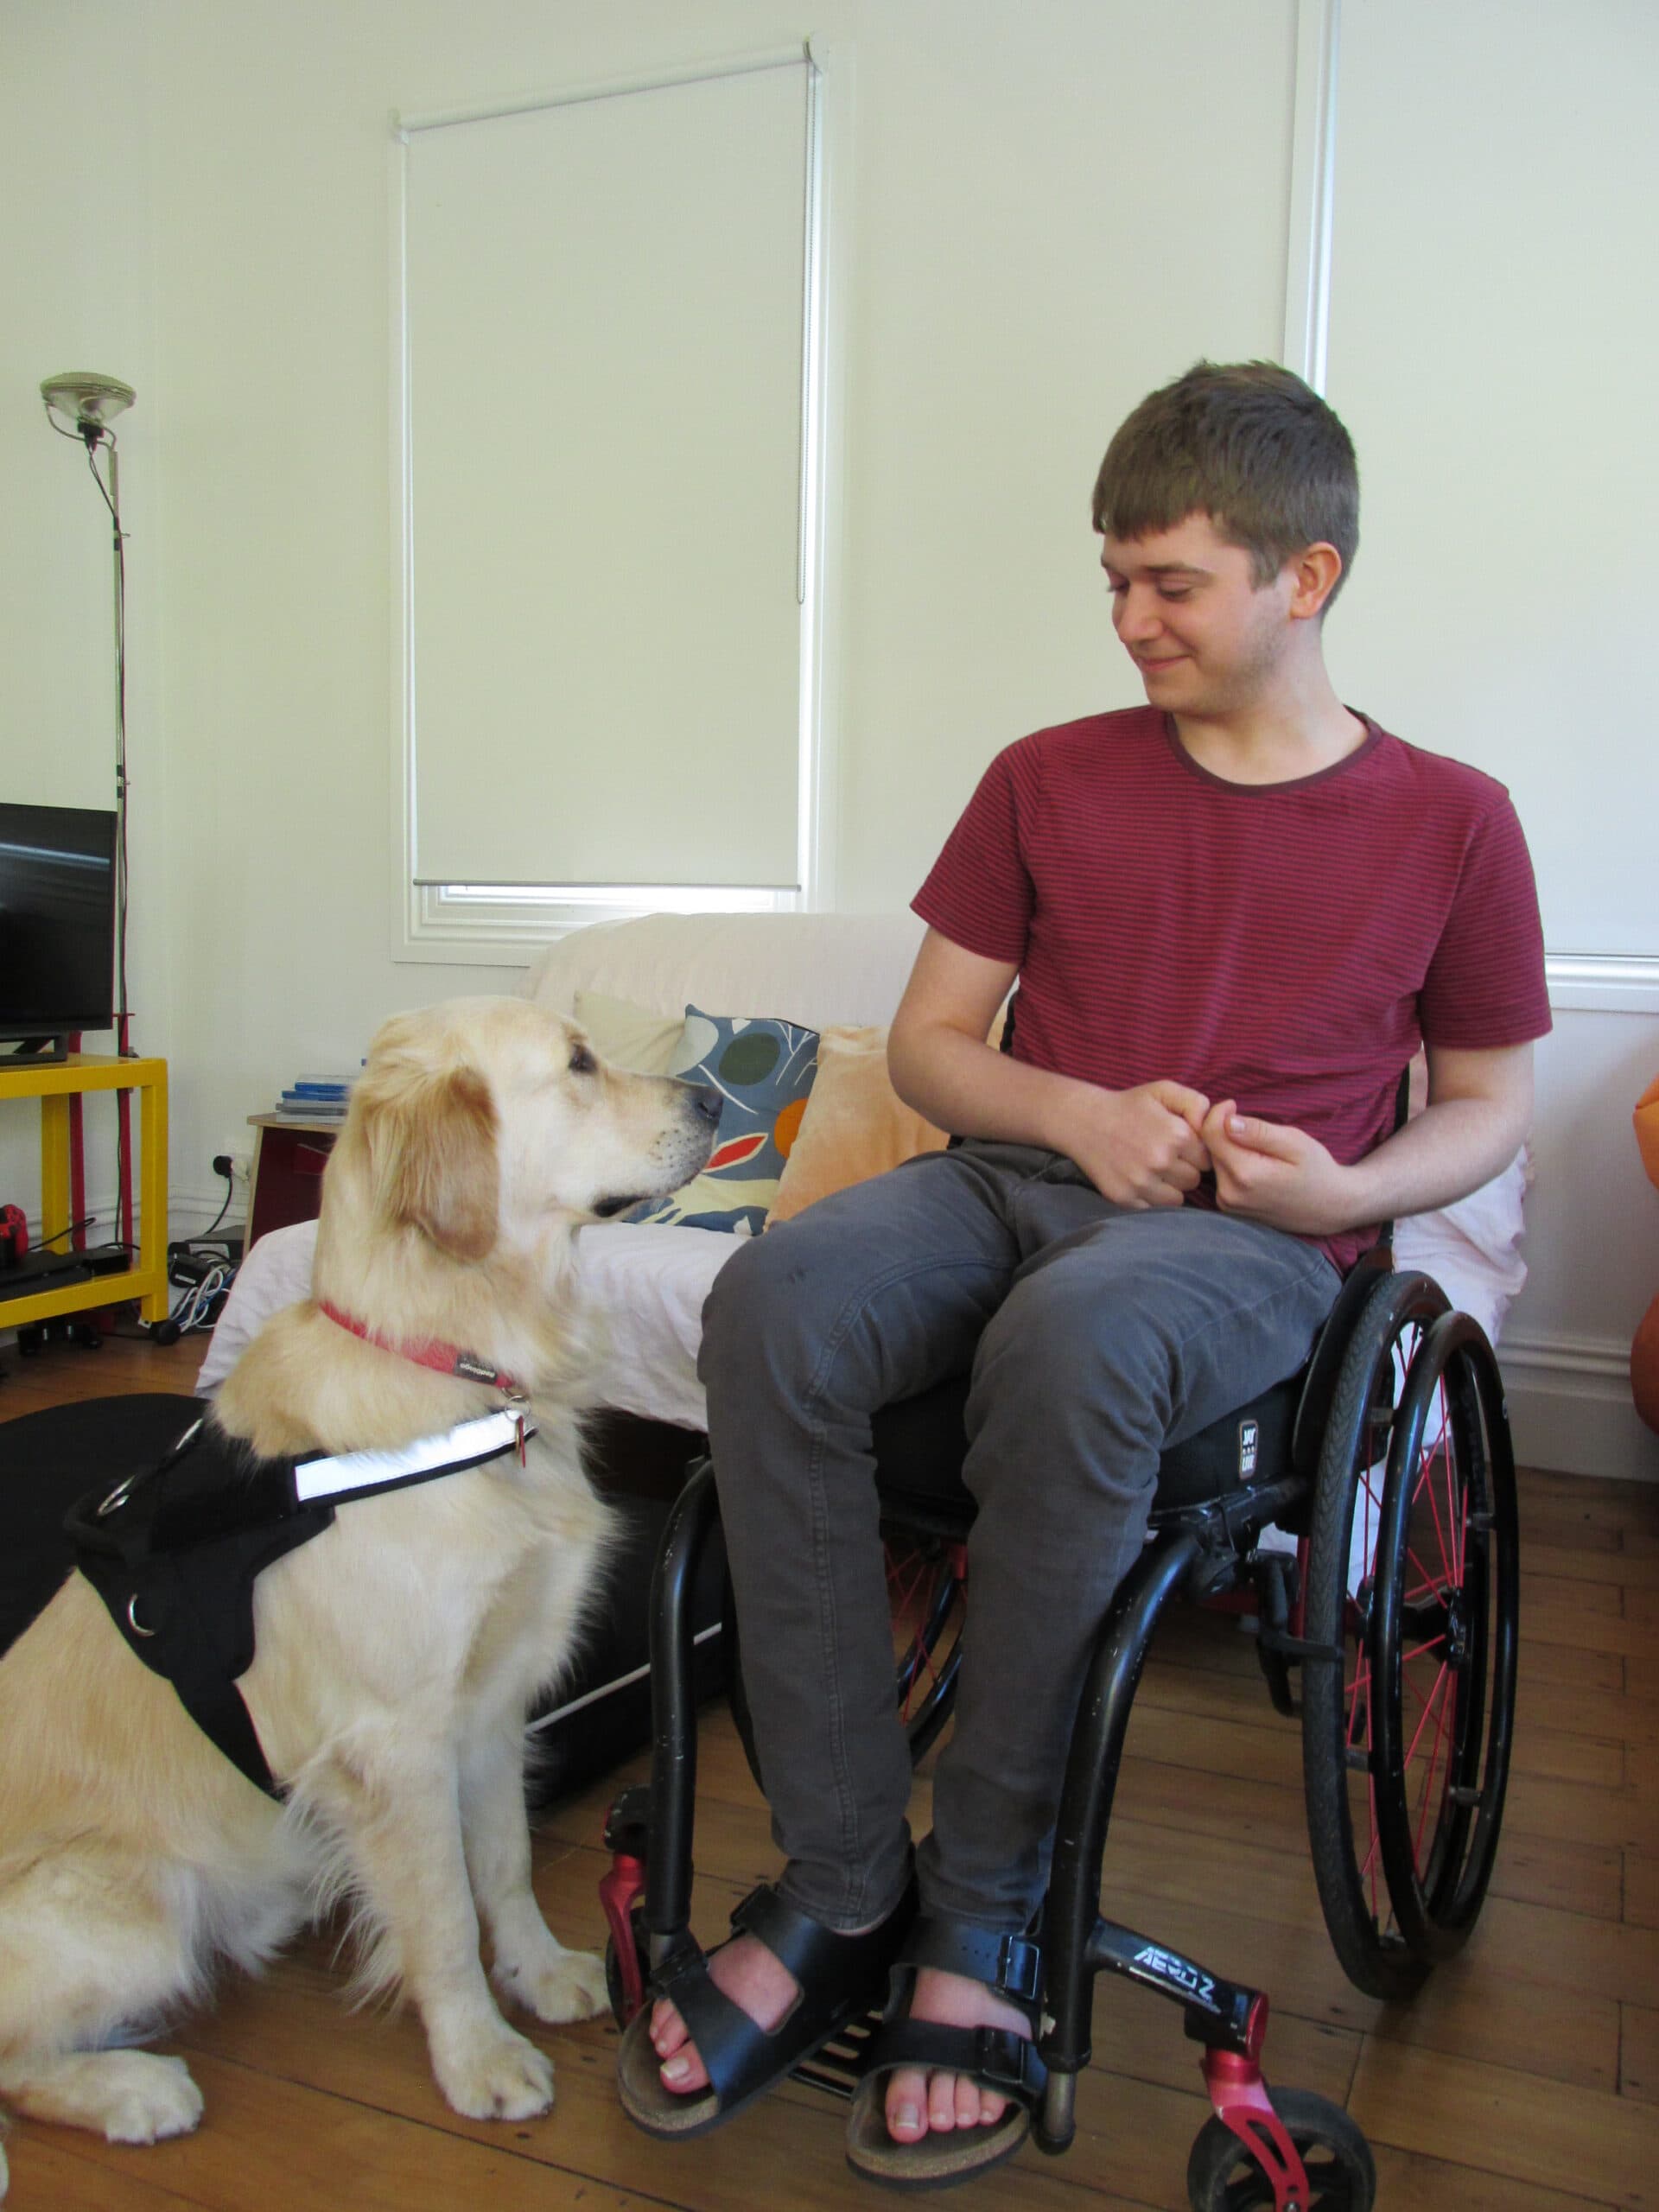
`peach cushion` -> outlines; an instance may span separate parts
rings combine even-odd
[[[902,1103],[892,1087],[886,1065],[887,1028],[832,1026],[821,1032],[817,1075],[768,1217],[768,1227],[798,1212],[820,1198],[884,1172],[918,1153],[943,1148],[948,1136]]]
[[[1659,1077],[1645,1090],[1634,1111],[1633,1119],[1637,1144],[1646,1173],[1651,1181],[1659,1186]]]

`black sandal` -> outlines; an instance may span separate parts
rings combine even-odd
[[[704,1953],[691,1946],[660,1967],[647,1990],[645,2005],[624,2031],[618,2062],[618,2095],[631,2120],[653,2136],[685,2140],[723,2123],[811,2056],[849,2022],[880,2004],[893,1961],[915,1915],[913,1881],[892,1912],[874,1929],[859,1936],[838,1933],[785,1902],[770,1884],[754,1890],[732,1913],[733,1928],[753,1935],[790,1972],[800,1994],[775,2029],[765,2031],[714,1984]],[[708,2087],[679,2094],[665,2085],[649,2033],[652,2005],[664,1997],[677,2008],[709,2077]]]
[[[918,1918],[892,1969],[892,1996],[883,2024],[869,2046],[847,2122],[847,2158],[855,2171],[897,2189],[935,2188],[969,2179],[1012,2158],[1030,2135],[1031,2115],[1044,2091],[1047,2073],[1033,2041],[1007,2029],[959,2027],[914,2019],[908,2015],[918,1968],[930,1967],[977,1980],[1024,2012],[1035,2037],[1041,2028],[1042,1963],[1039,1945],[1029,1936],[1001,1934],[938,1917]],[[988,2126],[929,2133],[915,2143],[897,2143],[887,2127],[884,2085],[893,2072],[910,2069],[957,2073],[1010,2101],[1001,2119]]]

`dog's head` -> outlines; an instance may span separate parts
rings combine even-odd
[[[718,1127],[719,1095],[671,1078],[638,1076],[606,1066],[592,1051],[582,1029],[523,1000],[486,998],[455,1000],[389,1020],[374,1038],[328,1171],[325,1211],[334,1190],[347,1183],[382,1229],[415,1229],[440,1250],[460,1261],[481,1261],[501,1246],[530,1251],[556,1225],[615,1213],[638,1199],[664,1197],[692,1178],[709,1158]]]

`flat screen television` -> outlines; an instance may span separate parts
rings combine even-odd
[[[114,810],[0,803],[0,1040],[15,1044],[19,1052],[62,1056],[69,1033],[109,1029],[113,1020],[117,818]]]

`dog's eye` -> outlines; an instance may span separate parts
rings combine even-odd
[[[579,1044],[573,1046],[568,1065],[570,1072],[580,1075],[597,1073],[598,1064],[594,1055],[586,1045]]]

